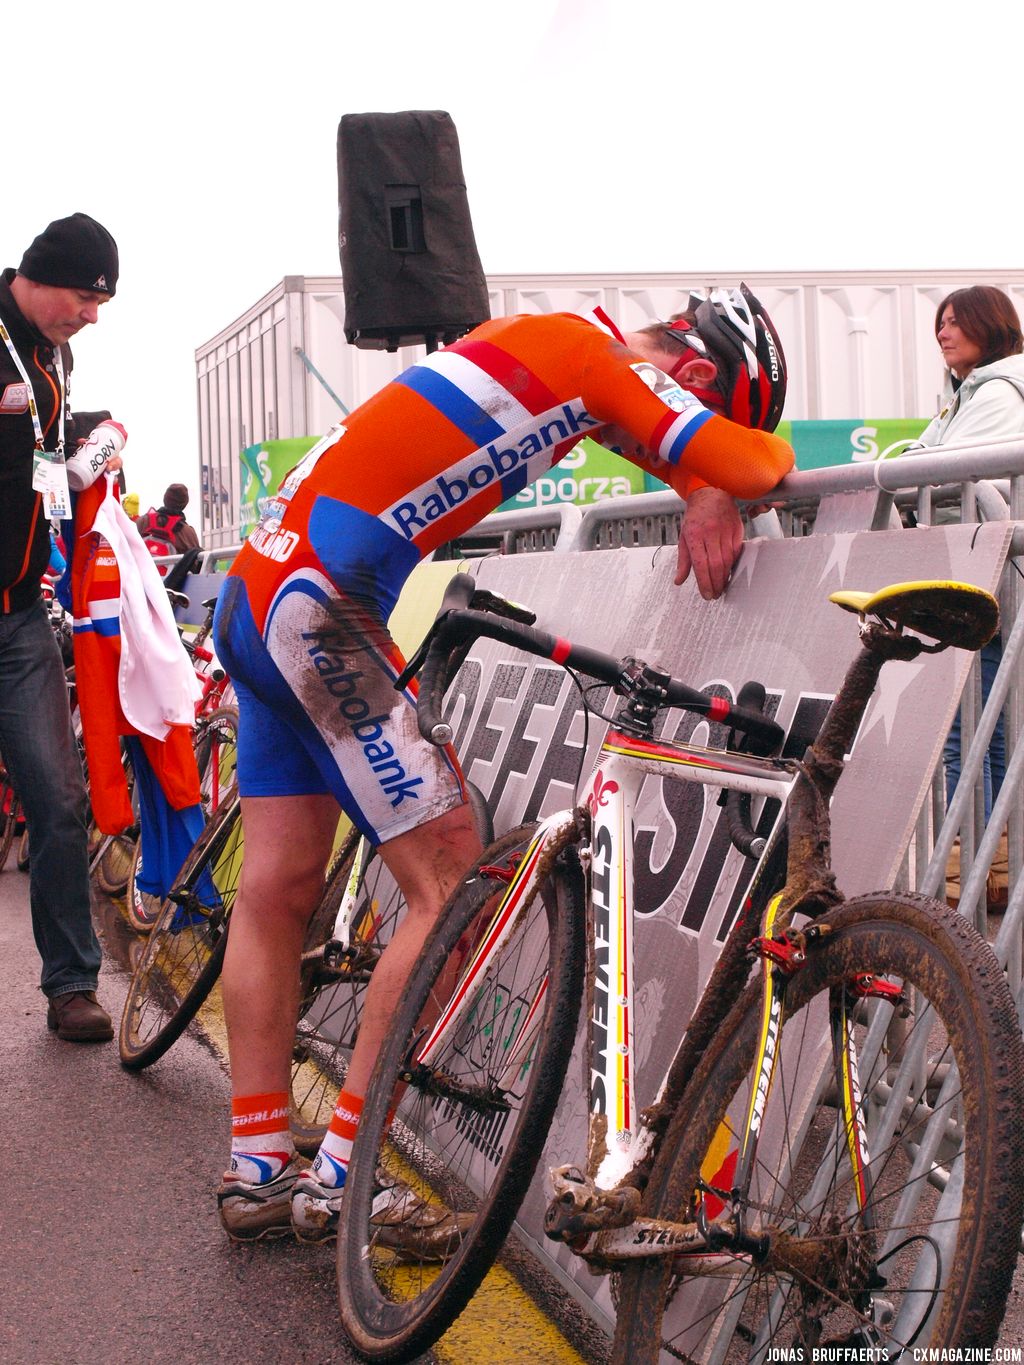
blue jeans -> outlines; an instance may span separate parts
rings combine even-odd
[[[44,607],[39,603],[23,611],[0,616],[0,745],[24,809],[31,837],[30,897],[33,934],[42,960],[41,989],[48,996],[96,989],[101,958],[100,947],[92,924],[85,815],[86,799],[81,763],[71,724],[62,659]]]
[[[1000,716],[992,735],[983,765],[985,820],[989,821],[994,800],[998,796],[1005,774],[1005,747],[1004,718]],[[947,808],[951,801],[961,773],[961,735],[960,714],[958,710],[945,744],[943,756],[945,768]],[[984,646],[981,652],[981,675],[982,707],[986,704],[1002,658],[1002,646],[998,635],[995,640]]]

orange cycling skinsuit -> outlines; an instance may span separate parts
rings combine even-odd
[[[610,425],[623,429],[648,452],[626,456],[669,484],[684,497],[707,483],[738,497],[757,498],[776,485],[794,462],[790,445],[766,430],[748,429],[711,412],[694,396],[626,347],[615,325],[600,311],[585,318],[567,313],[492,320],[405,371],[335,428],[286,476],[233,565],[216,613],[217,652],[234,681],[240,699],[239,784],[243,796],[281,796],[331,792],[365,835],[380,844],[462,803],[465,794],[455,755],[422,742],[416,729],[414,689],[398,695],[392,686],[404,663],[384,625],[410,572],[424,556],[465,531],[564,457],[582,438]]]

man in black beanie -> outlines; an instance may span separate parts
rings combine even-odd
[[[118,275],[118,247],[108,231],[88,215],[78,213],[51,223],[28,247],[17,270],[6,269],[0,278],[0,658],[0,749],[25,811],[31,842],[31,916],[35,941],[42,960],[41,987],[48,999],[47,1024],[62,1039],[81,1042],[109,1040],[114,1035],[110,1018],[96,998],[101,953],[92,922],[85,818],[86,800],[80,760],[71,725],[62,659],[40,595],[40,580],[50,556],[49,528],[43,490],[59,486],[65,451],[90,432],[77,430],[68,408],[67,383],[73,361],[68,342],[82,327],[97,322],[99,306],[114,296]]]
[[[64,345],[84,326],[97,321],[99,306],[115,294],[119,268],[117,245],[109,232],[87,214],[77,213],[51,223],[34,240],[25,252],[17,272],[5,272],[3,281],[9,285],[22,313],[53,345]]]

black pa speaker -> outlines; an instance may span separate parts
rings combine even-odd
[[[346,315],[346,340],[359,347],[393,351],[402,345],[426,344],[429,350],[452,341],[490,317],[487,288],[473,233],[456,129],[450,115],[442,111],[347,114],[340,119],[337,148],[339,191],[339,244]]]

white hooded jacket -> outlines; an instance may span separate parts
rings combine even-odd
[[[918,447],[944,446],[984,440],[1000,440],[1024,435],[1024,355],[1017,354],[977,367],[970,372],[954,394],[950,372],[946,371],[942,408],[907,453]]]

